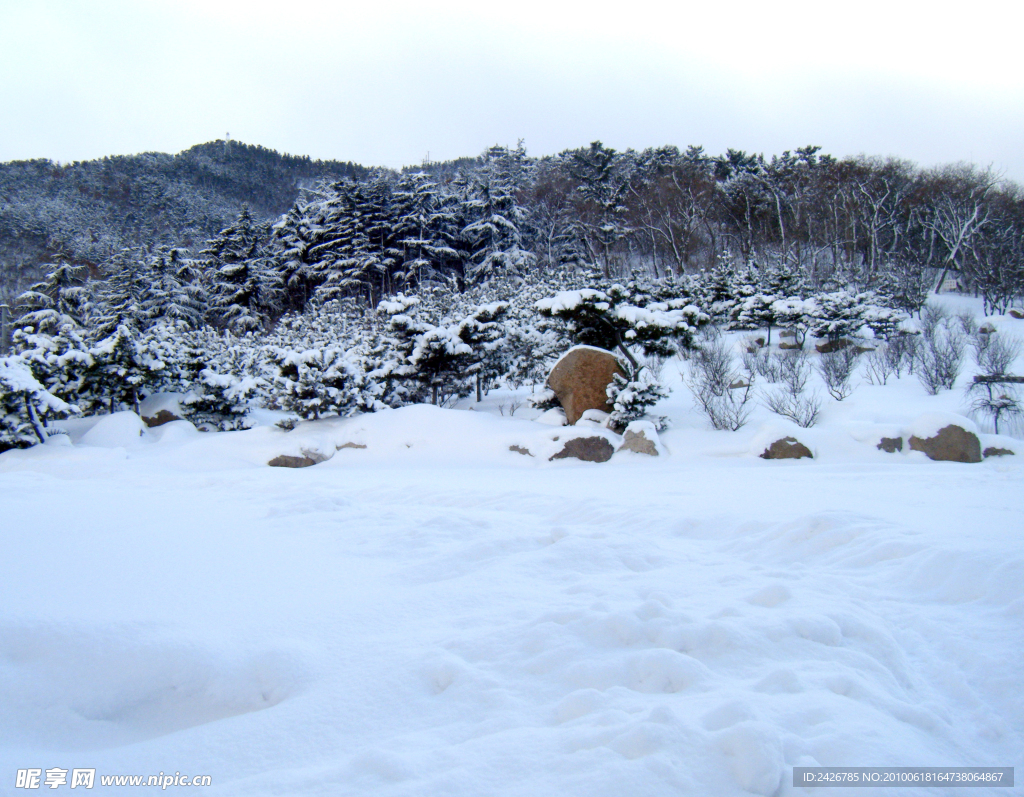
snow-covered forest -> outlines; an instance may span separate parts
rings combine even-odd
[[[982,298],[985,311],[1004,312],[1024,291],[1024,202],[1017,187],[969,165],[924,171],[897,160],[837,160],[809,147],[769,158],[733,151],[714,158],[698,148],[617,152],[597,143],[553,157],[531,159],[523,147],[492,147],[477,158],[397,172],[334,164],[351,175],[310,184],[280,217],[262,218],[286,190],[278,186],[202,243],[168,243],[172,230],[135,218],[136,245],[118,248],[126,235],[97,236],[94,228],[45,232],[59,254],[39,267],[43,278],[17,295],[10,314],[8,382],[34,385],[36,403],[10,398],[2,445],[27,445],[44,439],[49,423],[69,414],[136,408],[143,397],[160,392],[185,392],[190,419],[213,428],[240,428],[252,407],[272,407],[306,419],[427,401],[442,405],[475,390],[478,397],[495,386],[540,385],[555,357],[577,342],[615,349],[629,366],[616,420],[637,418],[662,394],[644,359],[693,351],[695,333],[705,324],[761,332],[769,344],[775,328],[834,341],[861,332],[883,341],[907,339],[902,322],[921,310],[930,291],[951,285]],[[268,151],[233,144],[189,151],[190,159],[239,151],[253,163],[264,164]],[[319,164],[280,157],[272,163],[295,178]],[[193,237],[201,226],[191,205],[176,233]],[[572,306],[544,312],[543,301],[574,290]],[[7,226],[38,207],[4,204]],[[234,194],[258,194],[258,168]],[[155,180],[140,187],[121,174],[130,191],[161,191]],[[87,164],[86,174],[104,174],[105,164]],[[80,243],[87,231],[96,243]]]

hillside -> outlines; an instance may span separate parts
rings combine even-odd
[[[318,178],[363,177],[369,171],[358,164],[316,160],[237,142],[216,141],[198,145],[178,154],[146,153],[64,164],[45,160],[19,161],[0,164],[0,295],[10,296],[36,276],[39,265],[62,253],[73,262],[94,267],[112,253],[129,246],[200,245],[233,220],[245,203],[257,218],[274,218],[286,211],[302,187],[312,185]]]

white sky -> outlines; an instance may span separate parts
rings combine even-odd
[[[599,139],[616,148],[700,144],[715,155],[730,147],[769,154],[814,143],[833,155],[896,155],[926,166],[967,159],[1024,184],[1024,56],[1020,45],[1024,4],[986,0],[964,3],[863,0],[855,4],[782,0],[778,2],[535,2],[371,2],[164,0],[0,0],[0,161],[45,157],[61,162],[145,151],[175,152],[229,134],[234,139],[293,153],[389,167],[477,154],[492,143],[514,144],[521,137],[532,155],[548,154]]]

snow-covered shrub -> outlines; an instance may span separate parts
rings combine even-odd
[[[968,385],[967,394],[970,400],[971,412],[991,418],[996,435],[1000,433],[1000,421],[1008,421],[1015,422],[1024,416],[1024,404],[1020,396],[1019,384],[993,377],[976,380]]]
[[[0,357],[0,451],[12,448],[24,448],[44,441],[53,428],[49,425],[51,421],[78,414],[78,408],[51,394],[34,377],[30,368],[19,356]]]
[[[741,355],[744,368],[749,372],[755,373],[770,383],[777,383],[782,377],[780,366],[781,353],[776,353],[767,348],[760,348],[746,347]]]
[[[992,376],[1005,374],[1009,373],[1013,362],[1020,356],[1022,349],[1022,341],[1018,338],[1004,335],[998,332],[992,332],[988,334],[975,333],[975,359],[983,374]]]
[[[331,415],[347,417],[365,409],[373,409],[376,396],[372,380],[368,380],[363,362],[357,355],[338,347],[326,347],[320,349],[292,350],[278,349],[271,355],[278,368],[278,374],[274,381],[274,394],[277,406],[304,419],[314,419]]]
[[[936,313],[924,323],[928,313],[924,312],[922,320],[922,332],[923,342],[917,353],[915,367],[918,377],[929,393],[934,395],[944,389],[952,389],[963,365],[966,346],[966,341],[959,325],[951,322],[947,314]]]
[[[607,386],[608,402],[614,407],[609,419],[613,427],[620,430],[624,429],[630,422],[643,419],[652,422],[657,430],[662,431],[667,425],[667,418],[663,416],[655,416],[647,414],[648,409],[662,399],[666,398],[671,394],[658,381],[656,377],[648,368],[641,370],[638,380],[627,380],[619,374],[614,374],[612,383]]]
[[[778,388],[763,393],[763,401],[766,407],[774,413],[792,420],[803,428],[810,428],[816,421],[821,409],[821,401],[816,393],[805,395],[806,386],[811,372],[811,366],[807,352],[799,349],[779,353],[778,364],[782,385]]]
[[[866,355],[864,360],[865,368],[865,376],[870,384],[882,386],[887,384],[887,380],[895,373],[894,361],[889,352],[889,344],[882,343]]]
[[[818,369],[829,393],[835,400],[841,401],[850,395],[854,389],[851,382],[858,361],[859,355],[853,346],[848,346],[838,350],[821,354],[818,365]]]
[[[746,423],[752,409],[750,404],[755,376],[753,372],[748,370],[745,375],[734,367],[732,355],[717,328],[711,327],[702,335],[698,345],[690,360],[690,375],[686,382],[698,406],[707,417],[715,429],[736,431]]]

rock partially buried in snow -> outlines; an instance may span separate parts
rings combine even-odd
[[[588,425],[597,428],[608,428],[611,415],[603,410],[595,409],[590,409],[585,411],[575,425],[577,426]]]
[[[302,456],[281,455],[269,461],[268,465],[272,467],[303,468],[312,466],[325,461],[330,458],[318,451],[303,449],[301,451]]]
[[[652,423],[643,421],[633,421],[627,427],[624,433],[623,442],[618,451],[630,451],[641,454],[646,454],[652,456],[659,456],[659,442],[656,430]]]
[[[281,455],[269,461],[268,465],[272,467],[299,468],[309,467],[318,464],[316,460],[304,456],[300,457],[285,455]]]
[[[847,338],[838,338],[820,343],[815,346],[817,352],[824,354],[836,352],[845,349],[853,343]]]
[[[612,353],[606,350],[589,346],[578,346],[571,349],[555,364],[547,381],[548,386],[553,390],[564,410],[569,425],[575,424],[583,415],[586,410],[595,409],[608,413],[612,410],[606,391],[615,374],[626,376]]]
[[[882,437],[880,441],[876,447],[880,450],[889,453],[894,453],[903,450],[903,438],[901,437],[890,438],[886,437]]]
[[[567,440],[561,450],[549,458],[549,461],[568,458],[575,458],[583,461],[596,462],[605,462],[611,458],[615,450],[611,443],[603,436],[592,436],[590,437],[577,437]]]
[[[1005,448],[995,447],[987,447],[983,452],[983,457],[987,458],[995,456],[1011,456],[1016,455],[1014,451]]]
[[[982,462],[980,442],[976,434],[954,424],[949,424],[938,431],[935,435],[923,438],[913,435],[909,438],[908,443],[910,450],[924,452],[929,459],[937,461],[948,461],[968,463]]]
[[[165,408],[160,410],[152,416],[142,416],[142,420],[148,427],[153,428],[161,426],[167,423],[184,419]]]
[[[1024,311],[1015,308],[1008,310],[1008,314],[1013,318],[1018,319],[1024,319]]]
[[[509,446],[509,450],[513,452],[532,457],[533,455],[527,448],[514,444]]]
[[[772,443],[759,457],[766,459],[786,459],[813,458],[811,451],[803,444],[793,437],[787,436]]]

